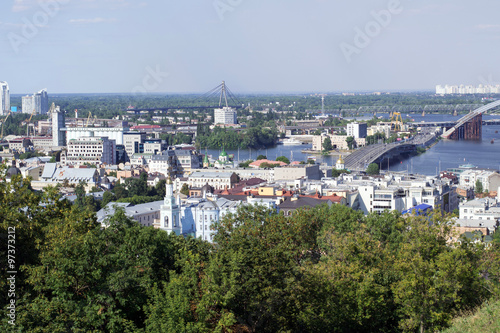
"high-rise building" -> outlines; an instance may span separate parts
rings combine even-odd
[[[97,165],[104,164],[112,165],[116,164],[116,144],[115,140],[110,140],[106,137],[80,137],[82,138],[69,140],[67,147],[67,151],[61,155],[61,163],[64,165],[81,165],[88,163]]]
[[[355,139],[366,138],[367,134],[367,124],[365,123],[361,123],[353,122],[355,123],[351,123],[347,124],[347,136],[351,136],[355,138]]]
[[[35,112],[35,114],[47,114],[49,109],[47,89],[43,89],[38,92],[33,94],[32,96],[27,95],[22,98],[22,112],[29,114]]]
[[[214,111],[214,124],[233,125],[237,124],[237,115],[236,110],[230,107],[222,107],[224,108],[216,109]]]
[[[438,85],[436,87],[436,95],[459,94],[495,94],[500,93],[500,85],[496,84],[495,85],[491,84],[487,84],[485,85],[481,84],[476,87],[471,85],[444,85],[446,86]]]
[[[52,128],[53,146],[57,146],[61,147],[66,145],[65,118],[64,111],[61,111],[59,105],[53,112],[51,116],[52,118]]]
[[[10,110],[10,95],[9,86],[7,82],[1,81],[0,82],[0,115],[7,115]]]
[[[23,113],[32,114],[35,109],[33,96],[27,95],[22,97],[22,111]]]
[[[49,109],[48,95],[46,89],[43,89],[33,95],[34,100],[34,104],[36,112],[36,114],[47,114]]]

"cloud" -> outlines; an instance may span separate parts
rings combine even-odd
[[[107,18],[95,17],[97,18],[83,19],[73,19],[69,20],[69,23],[74,24],[89,24],[106,23],[110,23],[118,21],[114,18]]]

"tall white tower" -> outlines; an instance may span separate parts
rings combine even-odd
[[[9,113],[10,109],[10,92],[8,83],[3,81],[0,81],[0,115],[6,115]]]
[[[173,185],[172,181],[169,177],[166,184],[166,194],[164,199],[164,203],[161,207],[160,215],[161,217],[160,224],[160,228],[168,232],[169,233],[174,232],[178,235],[180,235],[182,231],[181,224],[181,220],[180,207],[177,203],[174,196],[173,189]]]
[[[66,146],[65,118],[64,111],[60,111],[60,107],[55,107],[53,103],[51,110],[52,124],[52,128],[53,146],[59,146],[57,147]]]

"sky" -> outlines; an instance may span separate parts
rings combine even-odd
[[[12,94],[27,94],[46,88],[50,93],[204,93],[217,86],[223,79],[234,93],[269,93],[433,90],[437,84],[500,84],[500,70],[498,59],[500,48],[500,21],[497,15],[500,9],[499,0],[382,0],[179,0],[1,0],[0,5],[0,81],[8,81]]]

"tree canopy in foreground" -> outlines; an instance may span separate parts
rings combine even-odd
[[[366,216],[347,207],[336,205],[298,211],[289,217],[262,207],[243,207],[234,215],[228,215],[215,227],[215,245],[196,239],[171,235],[151,227],[142,227],[119,210],[107,220],[104,229],[91,210],[59,198],[54,188],[38,194],[30,189],[29,181],[15,177],[11,183],[0,181],[0,233],[6,235],[9,227],[16,228],[16,314],[14,328],[3,315],[1,325],[2,331],[57,332],[393,332],[435,331],[448,327],[454,317],[479,305],[484,301],[500,295],[500,245],[485,246],[462,239],[462,243],[450,243],[451,229],[449,218],[438,213],[430,217],[404,217],[395,212]],[[6,242],[2,237],[0,285],[3,295],[7,295]],[[5,314],[8,300],[4,296],[0,301]]]

